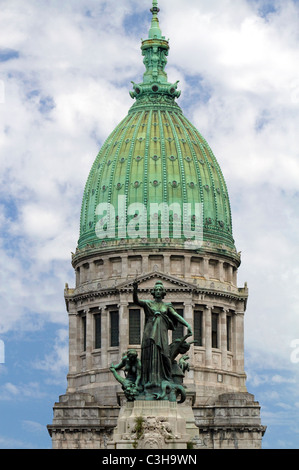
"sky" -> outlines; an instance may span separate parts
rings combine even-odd
[[[68,321],[63,294],[65,282],[74,287],[75,281],[71,260],[79,235],[79,217],[84,186],[91,166],[105,139],[125,116],[133,102],[129,95],[132,80],[141,83],[144,70],[140,48],[141,37],[146,39],[151,19],[151,0],[51,0],[0,0],[0,362],[0,449],[51,449],[51,440],[45,426],[52,423],[52,406],[66,390],[66,376],[68,368]],[[229,191],[236,248],[243,254],[238,276],[238,286],[248,283],[249,297],[245,320],[245,366],[248,390],[261,405],[262,424],[268,427],[263,442],[264,449],[295,449],[299,448],[299,191],[299,0],[160,0],[160,24],[163,34],[171,40],[167,69],[169,82],[180,81],[181,96],[178,101],[185,114],[209,143],[222,169]]]

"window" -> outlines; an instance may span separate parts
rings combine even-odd
[[[82,318],[82,326],[83,342],[83,351],[86,351],[86,316],[85,316],[83,317]]]
[[[95,329],[95,349],[97,349],[101,348],[101,313],[98,313],[94,315]]]
[[[227,328],[227,350],[230,351],[231,351],[231,334],[232,318],[231,316],[227,316],[226,321],[227,319],[227,324],[226,322]]]
[[[119,346],[119,315],[118,311],[110,311],[110,346]]]
[[[195,310],[194,313],[194,341],[196,341],[195,346],[202,346],[202,337],[203,339],[202,330],[203,316],[203,312],[198,310]]]
[[[173,332],[172,333],[172,341],[173,341],[184,336],[184,327],[182,324],[178,322],[177,325],[177,326]],[[181,308],[175,308],[175,311],[182,317],[184,317],[184,310]]]
[[[140,309],[130,309],[129,312],[129,344],[135,345],[140,344],[141,340],[140,333]]]
[[[218,348],[218,314],[216,313],[212,313],[212,348]]]

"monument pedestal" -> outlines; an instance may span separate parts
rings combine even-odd
[[[187,406],[188,410],[188,421],[186,424],[185,410],[186,406],[182,407],[178,406],[176,402],[157,400],[150,401],[144,400],[137,400],[133,402],[128,402],[123,405],[120,411],[117,426],[114,430],[112,441],[108,443],[108,449],[187,449],[188,444],[198,435],[198,430],[195,425],[195,419],[193,426],[189,416],[194,416],[191,406]]]

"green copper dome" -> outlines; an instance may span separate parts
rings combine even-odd
[[[159,26],[157,1],[151,10],[153,17],[148,39],[144,40],[141,47],[146,69],[142,83],[133,85],[131,96],[135,102],[122,122],[115,128],[102,147],[91,169],[84,192],[81,214],[79,250],[91,246],[107,245],[123,243],[134,244],[138,243],[159,245],[173,241],[177,245],[185,243],[199,226],[199,213],[203,243],[224,250],[235,251],[232,233],[231,213],[227,188],[220,168],[207,142],[185,116],[175,100],[180,94],[176,84],[168,83],[165,68],[169,47],[168,41],[163,37]],[[167,214],[168,227],[163,226],[162,206],[170,209]],[[190,222],[186,225],[191,231],[182,229],[179,237],[177,227],[182,226],[186,216]]]

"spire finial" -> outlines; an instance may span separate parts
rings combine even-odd
[[[145,98],[146,96],[153,95],[152,98],[165,95],[169,101],[174,100],[175,98],[180,96],[180,91],[177,90],[177,82],[174,84],[168,83],[167,74],[164,69],[167,63],[167,59],[169,48],[169,42],[162,34],[159,24],[158,14],[160,10],[158,7],[158,0],[153,0],[151,12],[152,14],[152,19],[148,39],[142,40],[142,44],[141,48],[146,70],[143,77],[143,83],[137,84],[133,83],[134,92],[130,92],[131,97],[138,100],[141,97]]]
[[[159,23],[158,14],[160,10],[158,7],[158,2],[157,0],[153,0],[152,5],[153,3],[153,6],[151,10],[150,10],[153,16],[152,18],[151,27],[149,33],[149,38],[160,38],[162,37],[162,33],[160,29]]]
[[[153,0],[153,7],[150,11],[154,14],[155,12],[156,14],[161,10],[158,7],[158,0]]]

